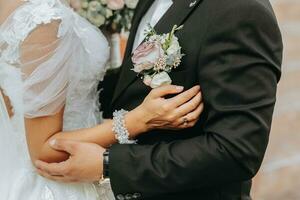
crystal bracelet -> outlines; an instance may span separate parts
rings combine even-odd
[[[130,140],[129,137],[129,133],[125,125],[125,115],[129,112],[122,109],[118,111],[115,111],[113,114],[113,127],[112,129],[115,134],[116,134],[115,136],[119,143],[120,144],[136,144],[137,142],[137,140]]]

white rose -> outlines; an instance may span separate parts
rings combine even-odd
[[[81,3],[81,7],[84,9],[87,9],[89,5],[90,4],[86,1],[82,1]]]
[[[87,13],[87,17],[89,21],[93,24],[98,27],[102,26],[105,22],[105,17],[100,14],[94,12],[88,11]]]
[[[88,10],[92,12],[98,12],[101,8],[101,4],[97,1],[91,1],[89,4]]]
[[[155,88],[165,85],[169,85],[173,82],[172,81],[169,75],[165,72],[161,72],[161,73],[155,75],[152,79],[150,86],[151,88]]]
[[[167,50],[167,54],[170,56],[171,55],[176,56],[180,56],[177,54],[181,54],[181,48],[177,37],[174,36],[171,42],[170,46]]]
[[[113,14],[112,10],[111,10],[107,8],[106,11],[106,18],[111,18],[109,17],[113,16]]]
[[[125,3],[127,7],[131,9],[135,9],[139,0],[125,0]]]
[[[152,78],[150,75],[145,75],[143,79],[144,84],[148,86],[152,85],[151,84]]]

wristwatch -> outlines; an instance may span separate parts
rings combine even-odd
[[[108,148],[103,154],[103,179],[108,179],[109,177],[109,155],[110,153]]]

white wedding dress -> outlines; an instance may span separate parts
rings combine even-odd
[[[22,4],[15,9],[0,27],[0,87],[2,91],[0,95],[0,200],[110,200],[114,199],[112,192],[109,185],[100,186],[91,183],[65,184],[48,180],[39,176],[35,171],[30,159],[26,143],[24,118],[33,118],[54,115],[65,106],[63,127],[66,131],[90,127],[101,122],[101,115],[99,111],[97,85],[106,72],[105,65],[109,56],[109,49],[108,44],[104,36],[84,19],[79,16],[62,0],[23,0]],[[9,98],[13,111],[13,115],[10,119],[2,94]]]

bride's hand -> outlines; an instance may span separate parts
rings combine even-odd
[[[157,88],[152,90],[141,105],[131,112],[130,114],[135,115],[136,122],[139,126],[143,128],[141,132],[146,132],[155,129],[166,129],[177,130],[182,129],[189,128],[195,125],[198,120],[200,115],[203,111],[202,95],[200,90],[200,86],[196,86],[184,92],[182,92],[184,88],[179,86],[170,85]],[[164,98],[165,96],[172,94],[179,94],[172,98]]]

